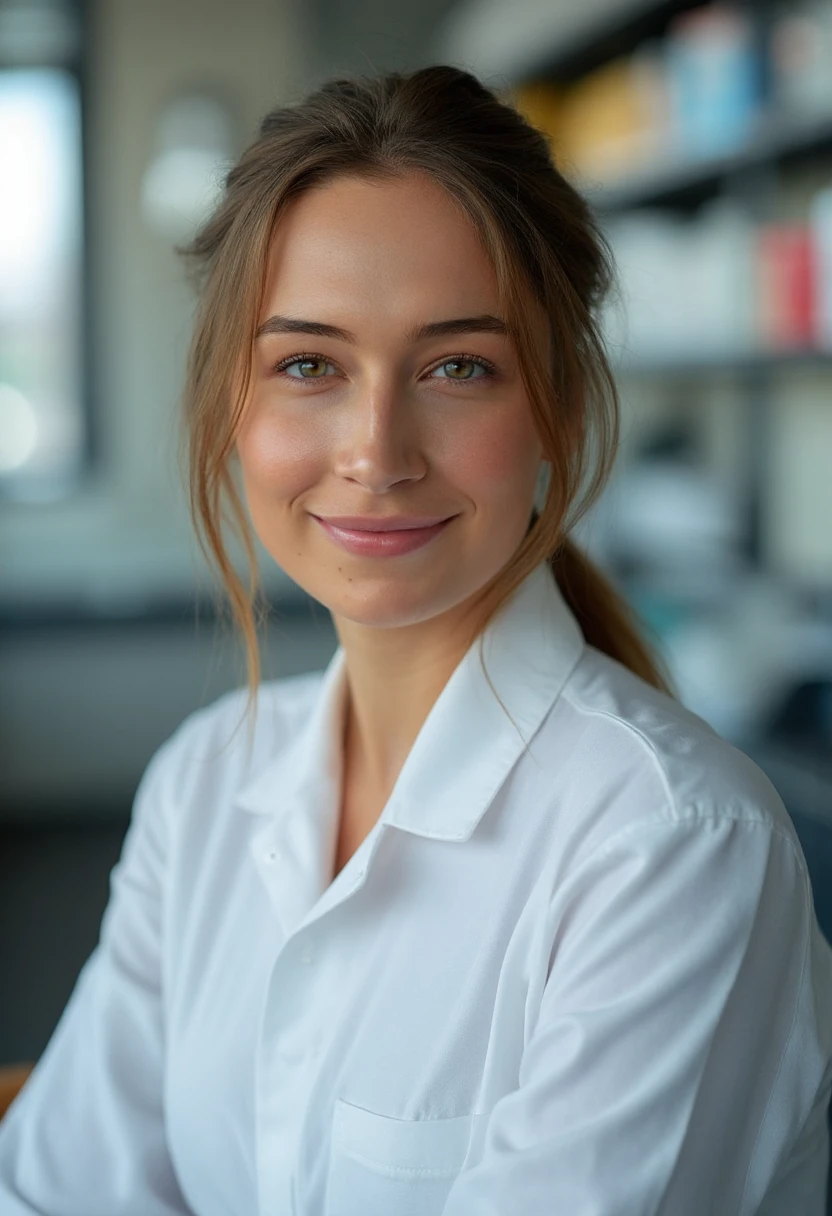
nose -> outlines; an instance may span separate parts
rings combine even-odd
[[[356,482],[372,493],[382,493],[401,482],[418,481],[425,475],[427,464],[413,415],[404,393],[389,381],[370,388],[356,397],[345,415],[345,422],[335,466],[337,475]]]

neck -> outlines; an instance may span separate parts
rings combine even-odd
[[[363,787],[377,791],[385,798],[389,794],[424,722],[471,641],[471,620],[465,604],[425,622],[394,628],[375,628],[336,616],[335,628],[346,655],[347,687],[344,723],[344,760],[351,779]]]

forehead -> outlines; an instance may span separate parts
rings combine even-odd
[[[425,173],[411,172],[388,181],[345,176],[308,191],[292,201],[278,221],[268,259],[265,307],[303,307],[307,316],[309,308],[349,308],[387,315],[415,310],[426,315],[440,307],[461,310],[460,314],[498,310],[498,286],[493,267],[473,224],[443,187]]]

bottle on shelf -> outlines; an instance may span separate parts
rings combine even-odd
[[[832,184],[815,196],[810,208],[810,221],[817,266],[817,281],[815,339],[820,348],[832,351]]]

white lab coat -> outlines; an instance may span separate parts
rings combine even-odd
[[[698,718],[586,643],[545,563],[525,581],[485,633],[485,666],[513,722],[493,696],[474,645],[459,664],[425,722],[380,819],[333,882],[345,656],[339,647],[325,672],[263,684],[253,751],[247,755],[242,690],[191,716],[153,757],[141,783],[96,949],[86,964],[54,1035],[0,1129],[0,1215],[14,1216],[570,1216],[822,1216],[832,1031],[832,955],[816,924],[805,862],[783,805],[762,771]]]

